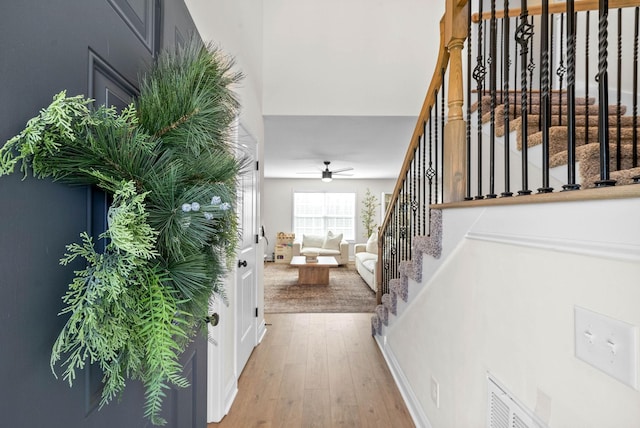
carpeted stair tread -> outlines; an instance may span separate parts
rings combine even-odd
[[[554,126],[549,128],[549,154],[552,155],[567,150],[568,130],[567,126]],[[623,144],[629,144],[633,139],[633,128],[621,128],[620,133],[620,138]],[[580,146],[586,144],[586,131],[584,127],[576,127],[576,146]],[[528,147],[531,147],[542,144],[542,132],[540,131],[528,136]],[[598,140],[598,128],[590,128],[588,133],[589,135],[589,144]],[[618,132],[616,128],[609,127],[609,134],[610,142],[615,142],[618,138]],[[517,149],[521,151],[521,141],[517,140]],[[640,135],[640,128],[636,128],[637,135]]]
[[[381,299],[382,303],[388,310],[391,314],[396,315],[397,315],[397,298],[394,298],[395,293],[391,292],[393,293],[387,293],[383,295]]]
[[[485,112],[491,108],[491,95],[483,95],[481,99],[482,107],[482,111]],[[595,98],[591,97],[588,100],[584,97],[576,97],[576,106],[590,104],[588,105],[595,104]],[[515,95],[511,90],[509,101],[513,106],[521,103],[521,93],[519,90]],[[531,94],[531,98],[527,97],[527,102],[532,105],[539,104],[540,94],[538,91]],[[560,92],[554,92],[551,97],[551,101],[552,105],[556,105],[560,104]],[[471,98],[476,100],[471,105],[471,111],[475,112],[478,107],[477,94]],[[500,92],[498,92],[496,99],[496,104],[503,104],[505,97],[500,101]],[[562,99],[562,103],[566,105],[567,96],[566,92],[563,92]]]
[[[381,334],[382,324],[377,314],[374,314],[371,318],[372,336],[378,335]]]
[[[640,177],[640,167],[637,167],[618,171],[614,171],[610,173],[610,179],[616,180],[616,186],[627,185],[640,185],[640,184],[634,182],[634,178]],[[595,182],[601,179],[600,178],[599,174],[594,176],[588,177],[585,181],[585,185],[582,186],[585,188],[590,188],[595,187]]]
[[[583,188],[589,187],[593,187],[593,183],[599,179],[600,169],[600,147],[598,143],[591,143],[589,144],[576,147],[576,161],[580,166],[580,182]],[[622,171],[634,168],[633,161],[633,146],[630,144],[625,144],[621,146],[621,166],[620,171]],[[549,162],[551,168],[567,164],[567,151],[563,151],[550,157]],[[616,165],[617,148],[615,143],[610,143],[609,167],[612,172],[617,170]]]
[[[598,115],[576,115],[575,120],[576,128],[582,127],[587,129],[587,121],[588,123],[588,128],[597,128],[599,121]],[[504,119],[500,111],[496,118],[496,136],[504,136]],[[530,130],[529,134],[539,131],[538,126],[538,115],[533,115],[529,114],[529,126]],[[563,117],[554,116],[552,119],[552,126],[566,126],[568,120],[568,116],[561,116]],[[633,127],[633,116],[620,116],[620,127]],[[608,122],[610,127],[617,127],[618,119],[616,115],[608,115]],[[510,118],[510,127],[511,131],[517,130],[515,129],[511,122],[516,122],[518,125],[522,120],[518,118]],[[638,118],[636,125],[640,125],[640,118]],[[531,122],[534,122],[535,128],[531,128]]]
[[[375,312],[378,317],[382,323],[386,326],[388,326],[389,317],[388,316],[389,311],[388,310],[384,305],[379,305],[375,307]]]
[[[583,105],[578,105],[575,110],[576,116],[593,117],[598,118],[599,108],[597,105],[591,105],[587,106]],[[551,109],[551,116],[562,116],[562,122],[566,124],[567,112],[568,109],[566,105],[559,106],[554,104]],[[496,123],[504,123],[504,114],[506,106],[503,103],[495,107],[495,115],[494,119]],[[516,105],[509,108],[510,116],[512,119],[521,115],[521,105]],[[540,105],[537,104],[529,106],[528,113],[532,115],[540,115]],[[489,123],[491,119],[491,113],[483,110],[482,123]],[[608,111],[608,115],[616,117],[617,115],[617,106],[609,106]],[[626,106],[621,106],[620,116],[625,115],[627,110]]]

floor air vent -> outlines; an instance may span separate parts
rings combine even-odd
[[[544,428],[547,426],[542,423],[528,410],[513,398],[511,394],[505,388],[501,386],[490,376],[488,376],[488,421],[487,426],[490,428]]]

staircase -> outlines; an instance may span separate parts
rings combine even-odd
[[[387,293],[382,294],[381,301],[371,319],[372,336],[384,337],[386,328],[399,316],[414,296],[420,292],[424,284],[423,277],[423,259],[425,255],[439,260],[442,250],[442,211],[433,208],[430,212],[430,235],[414,237],[412,243],[412,259],[401,261],[398,268],[399,278],[390,279]],[[640,133],[640,128],[633,129],[637,121],[631,116],[623,116],[627,111],[626,106],[610,105],[608,109],[609,139],[610,152],[609,161],[612,179],[617,181],[616,186],[640,183],[640,168],[638,163],[637,144],[637,137]],[[576,98],[576,157],[579,174],[578,184],[583,188],[593,188],[599,179],[600,149],[598,138],[598,106],[593,98]],[[566,166],[568,155],[567,150],[568,120],[566,102],[566,93],[556,92],[551,97],[551,125],[549,129],[549,161],[551,169]],[[513,91],[509,95],[509,125],[513,150],[522,151],[522,131],[523,133],[521,110],[519,103],[521,94]],[[539,128],[540,114],[540,98],[538,93],[533,93],[528,99],[529,105],[527,146],[531,149],[542,144],[542,132]],[[494,119],[497,144],[503,144],[505,132],[504,117],[506,109],[504,96],[501,103],[496,107]],[[481,111],[489,110],[492,98],[484,95],[481,99]],[[488,124],[491,120],[491,113],[484,113],[482,117],[482,124]],[[472,112],[478,113],[478,102],[472,105]]]
[[[613,413],[581,400],[598,389],[618,390],[591,376],[574,356],[573,306],[590,307],[640,326],[635,306],[640,249],[634,211],[640,196],[638,154],[637,83],[627,107],[618,100],[603,109],[596,101],[617,93],[629,94],[628,80],[638,81],[638,57],[640,10],[637,4],[614,0],[609,3],[611,23],[618,14],[618,58],[613,59],[614,37],[609,37],[610,63],[602,54],[607,40],[605,7],[602,2],[555,2],[518,10],[519,4],[491,2],[490,11],[482,10],[488,2],[452,0],[441,22],[440,55],[379,234],[378,269],[378,305],[371,319],[371,330],[402,392],[417,426],[480,426],[486,395],[482,385],[490,371],[497,371],[532,410],[550,401],[544,390],[563,400],[553,416],[558,426],[604,426]],[[589,82],[576,82],[576,69],[582,69],[578,80],[597,75],[598,97],[589,96]],[[623,29],[617,7],[633,14],[631,31]],[[619,398],[637,400],[636,390],[622,391]],[[579,54],[569,48],[569,39],[581,41]],[[625,46],[628,65],[621,60],[621,46]],[[600,144],[601,133],[608,134],[608,143]],[[569,120],[575,125],[575,135],[569,130]],[[568,108],[570,93],[576,106]],[[578,24],[568,22],[579,14]],[[544,109],[540,99],[551,101]],[[618,284],[626,288],[611,292]]]

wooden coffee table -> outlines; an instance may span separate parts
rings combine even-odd
[[[318,261],[314,263],[306,263],[306,256],[293,256],[290,265],[298,268],[298,284],[317,285],[329,285],[329,270],[332,266],[337,268],[338,264],[334,257],[317,256]]]

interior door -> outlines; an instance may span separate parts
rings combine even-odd
[[[235,292],[236,300],[236,344],[237,348],[236,359],[236,373],[241,373],[253,349],[257,343],[257,271],[256,267],[257,257],[257,241],[258,237],[257,228],[257,145],[255,139],[240,125],[239,136],[240,156],[247,157],[250,165],[256,165],[241,175],[239,182],[238,203],[238,214],[240,222],[241,237],[238,254],[237,284]]]
[[[86,187],[74,186],[29,177],[23,181],[21,173],[0,177],[0,344],[0,413],[3,427],[39,427],[44,426],[74,428],[145,427],[151,424],[143,417],[144,391],[139,381],[128,381],[123,396],[100,410],[98,404],[102,387],[100,370],[90,366],[76,378],[72,388],[61,379],[55,379],[49,366],[50,348],[67,318],[57,315],[63,306],[61,299],[80,264],[64,268],[58,262],[65,252],[65,245],[79,240],[80,232],[87,230],[95,237],[105,229],[108,200],[105,194]],[[43,2],[39,0],[24,0],[16,2],[4,2],[0,16],[0,39],[4,41],[0,66],[0,145],[24,128],[26,121],[51,102],[54,94],[66,89],[69,96],[80,94],[95,98],[97,103],[124,107],[136,92],[138,75],[152,63],[157,51],[173,41],[163,34],[190,33],[195,27],[182,0],[169,2],[171,7],[166,9],[164,0],[67,0],[63,2]],[[199,338],[182,356],[184,375],[191,380],[191,388],[167,392],[163,414],[170,427],[203,427],[206,419],[206,341]]]

